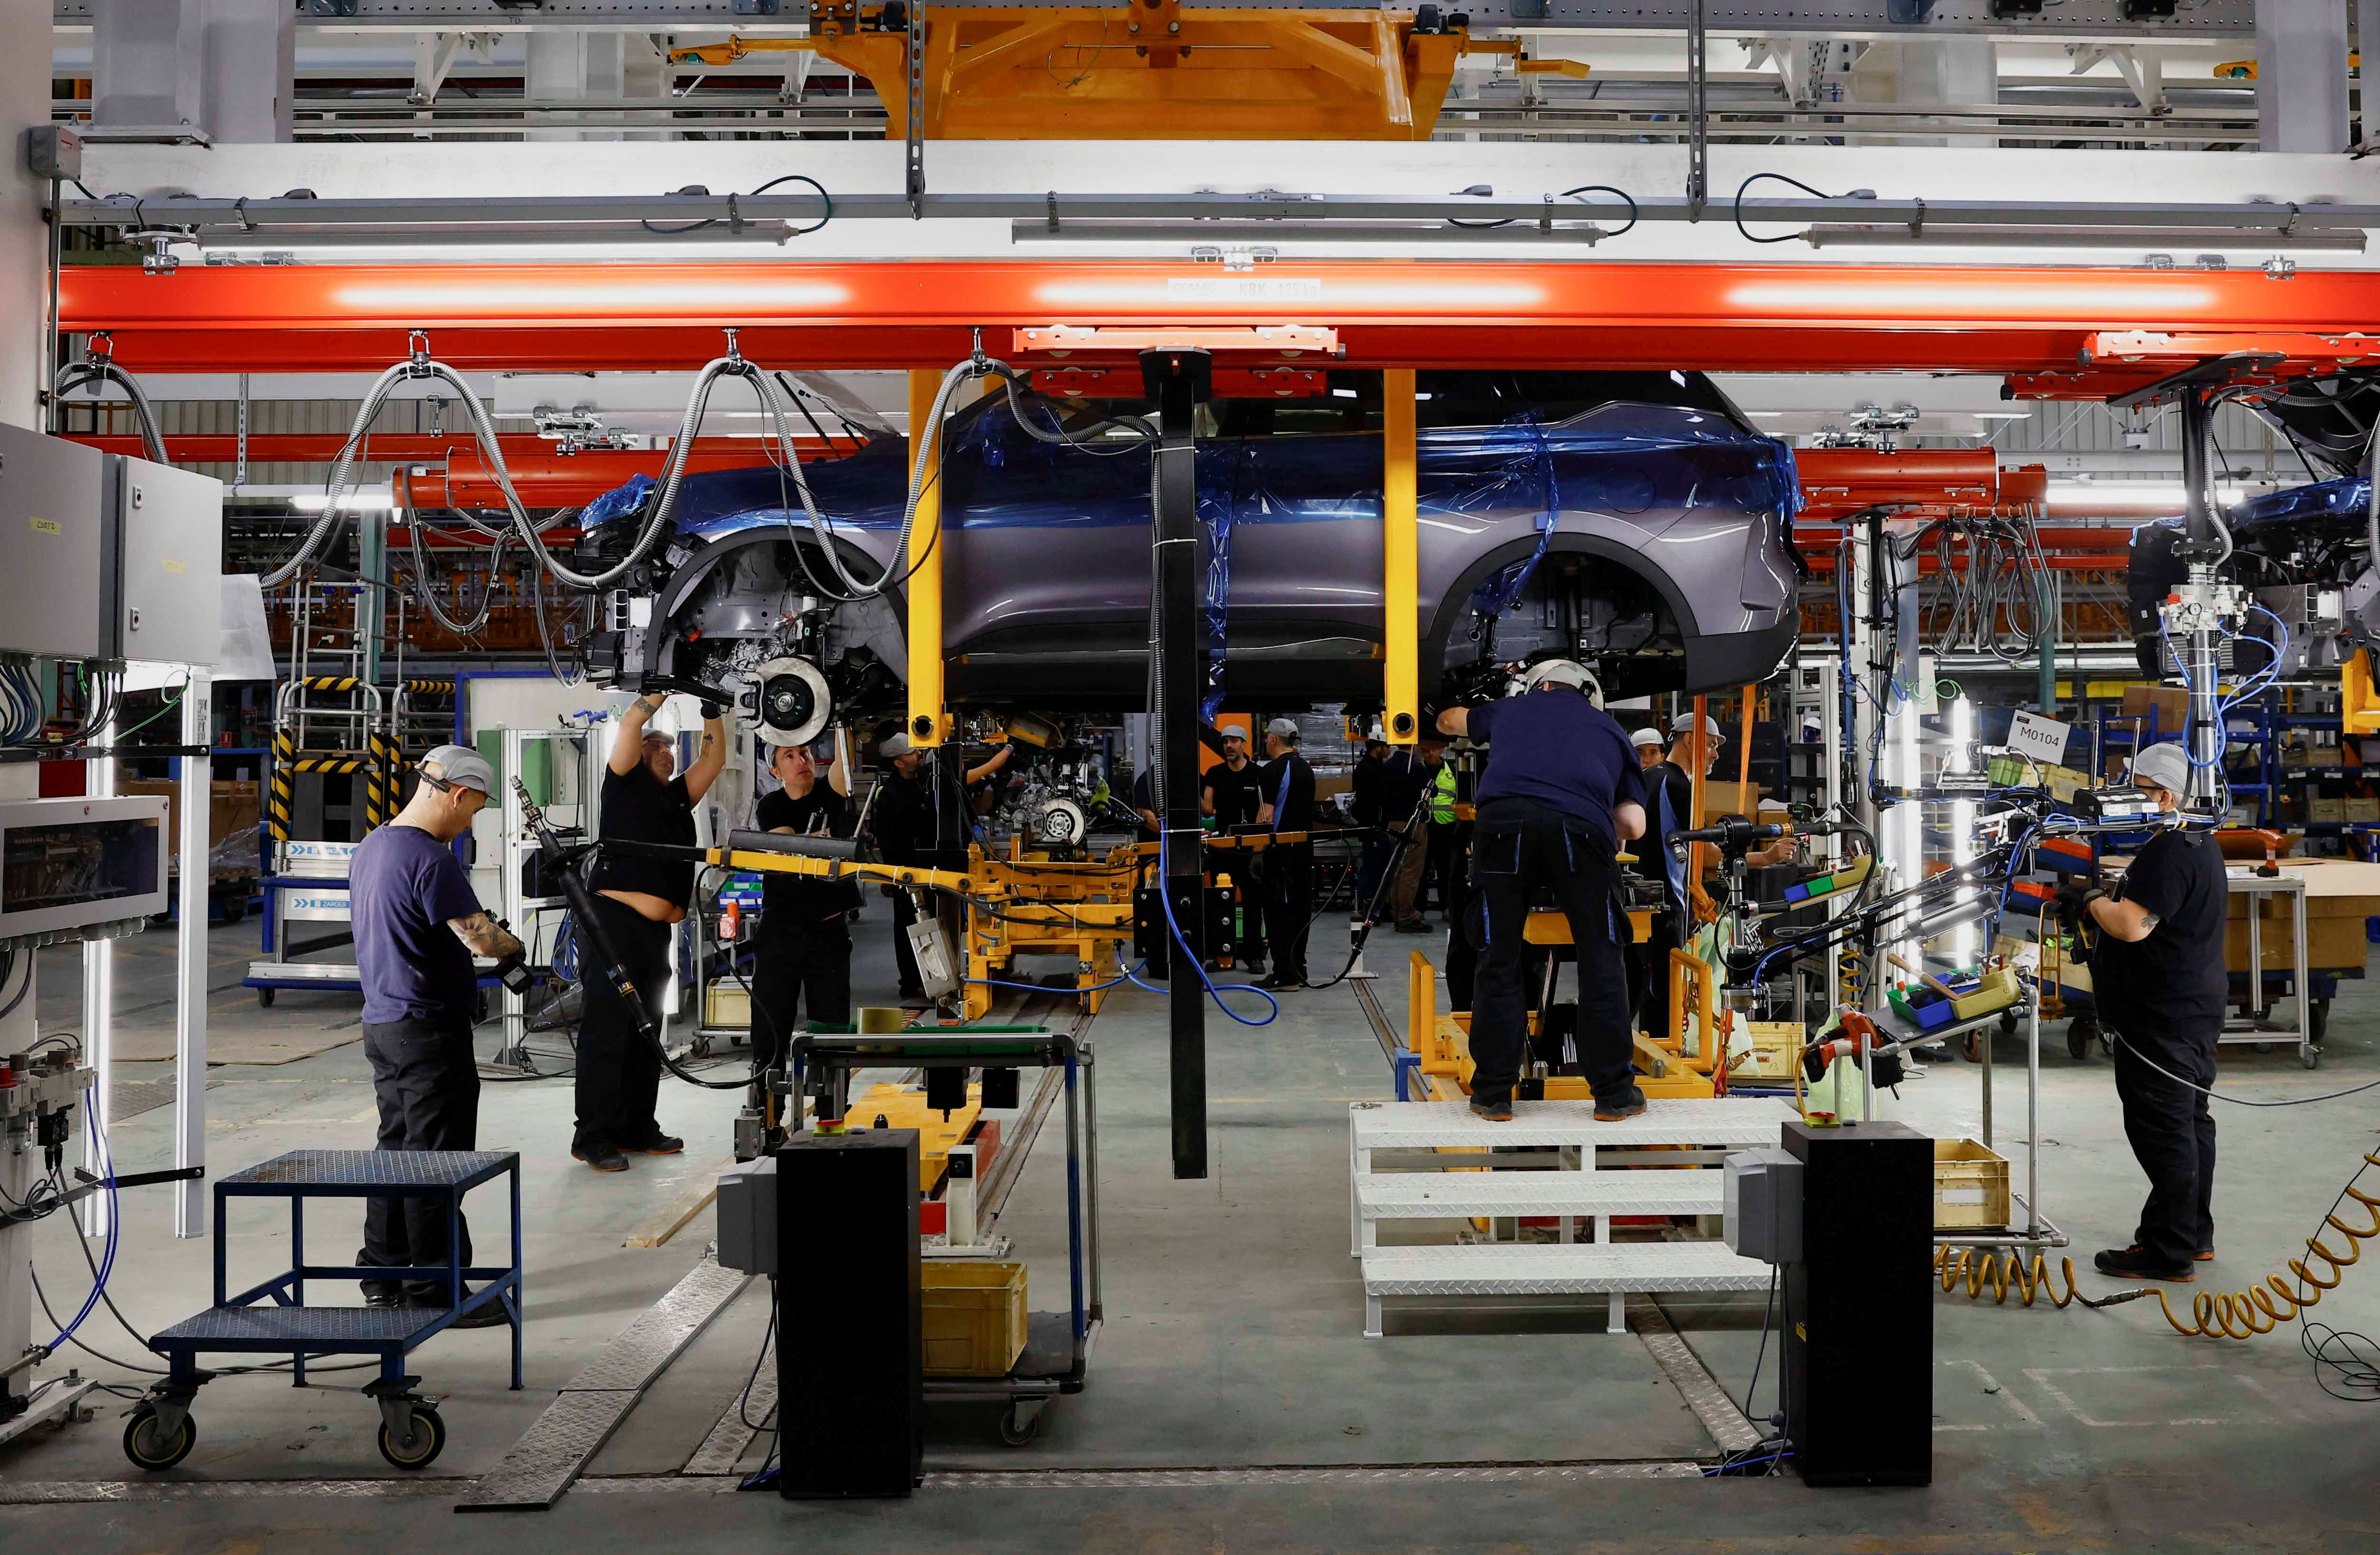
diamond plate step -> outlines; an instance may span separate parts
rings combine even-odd
[[[1724,1174],[1713,1169],[1650,1172],[1571,1171],[1438,1172],[1361,1176],[1357,1181],[1358,1211],[1366,1221],[1440,1217],[1486,1218],[1652,1214],[1718,1214],[1723,1211]]]
[[[1767,1290],[1770,1278],[1769,1265],[1737,1255],[1719,1241],[1597,1245],[1509,1244],[1367,1248],[1362,1260],[1365,1286],[1368,1295],[1488,1295]]]
[[[1513,1121],[1495,1124],[1472,1114],[1467,1099],[1427,1102],[1356,1102],[1350,1107],[1353,1145],[1358,1150],[1456,1147],[1649,1146],[1653,1145],[1776,1146],[1781,1124],[1796,1114],[1790,1105],[1773,1099],[1652,1099],[1645,1114],[1617,1123],[1596,1123],[1590,1099],[1516,1102]]]
[[[1612,1298],[1609,1331],[1626,1332],[1624,1296],[1661,1292],[1759,1291],[1767,1289],[1772,1275],[1768,1265],[1735,1255],[1721,1242],[1682,1243],[1444,1245],[1364,1248],[1361,1257],[1366,1304],[1366,1337],[1381,1337],[1381,1299],[1393,1296],[1496,1296],[1557,1294],[1608,1294]]]

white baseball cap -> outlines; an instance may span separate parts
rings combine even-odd
[[[1645,727],[1634,731],[1631,737],[1633,745],[1637,747],[1660,747],[1666,743],[1663,736],[1657,728]]]
[[[1245,740],[1250,737],[1246,723],[1238,718],[1217,724],[1218,733],[1224,737],[1235,737]]]
[[[2136,779],[2143,779],[2180,796],[2187,795],[2191,760],[2183,747],[2177,743],[2167,742],[2150,746],[2137,754],[2131,762],[2131,775]]]
[[[1272,719],[1267,725],[1267,733],[1294,741],[1301,736],[1299,726],[1293,719],[1285,717]]]
[[[1694,717],[1690,711],[1677,716],[1670,724],[1670,731],[1673,735],[1694,733]],[[1703,720],[1703,732],[1706,736],[1716,740],[1724,741],[1725,734],[1715,718],[1706,715]]]
[[[879,756],[887,761],[909,753],[912,747],[909,735],[899,731],[879,744]]]

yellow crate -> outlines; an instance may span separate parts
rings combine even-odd
[[[1961,1230],[2004,1227],[2010,1223],[2011,1203],[2009,1160],[1976,1141],[1961,1138],[1937,1138],[1935,1142],[1934,1223],[1937,1230]]]
[[[1026,1344],[1026,1268],[1022,1262],[928,1261],[922,1265],[922,1321],[925,1375],[951,1377],[998,1377],[1010,1371]]]
[[[1730,1075],[1754,1078],[1786,1079],[1805,1039],[1802,1026],[1793,1022],[1747,1021],[1748,1045],[1730,1052]]]
[[[743,985],[731,978],[713,980],[707,988],[703,1021],[706,1027],[733,1028],[748,1027],[751,1023],[750,993]]]
[[[1973,991],[1952,1001],[1954,1018],[1961,1020],[1970,1019],[2013,1004],[2019,996],[2019,988],[2014,974],[2004,966],[1993,969],[1985,975]]]

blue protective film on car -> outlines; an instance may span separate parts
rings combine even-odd
[[[1543,481],[1543,505],[1536,517],[1537,542],[1526,558],[1504,567],[1481,584],[1473,596],[1474,608],[1489,616],[1500,617],[1517,602],[1532,574],[1548,549],[1561,507],[1559,474],[1546,436],[1535,415],[1526,412],[1509,419],[1503,425],[1523,427],[1533,434],[1535,471]]]
[[[2236,504],[2229,511],[2229,522],[2239,529],[2327,516],[2359,516],[2366,511],[2371,496],[2371,480],[2365,476],[2336,479],[2271,492]]]

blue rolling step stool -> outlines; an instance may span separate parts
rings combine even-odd
[[[418,1470],[437,1459],[447,1433],[434,1403],[412,1391],[419,1378],[405,1374],[407,1355],[468,1311],[498,1302],[509,1319],[512,1338],[511,1388],[522,1389],[523,1348],[520,1297],[522,1254],[519,1156],[514,1151],[295,1150],[214,1182],[213,1306],[152,1337],[149,1347],[169,1360],[170,1372],[135,1409],[123,1435],[126,1455],[137,1468],[160,1471],[181,1462],[196,1443],[190,1403],[199,1388],[212,1378],[195,1362],[200,1353],[289,1354],[295,1385],[303,1385],[308,1356],[361,1355],[380,1356],[381,1376],[362,1390],[382,1410],[379,1451],[395,1467]],[[304,1207],[309,1198],[443,1198],[450,1218],[449,1257],[444,1265],[401,1268],[309,1265],[305,1259]],[[291,1268],[236,1295],[226,1295],[227,1200],[236,1197],[285,1197],[291,1202]],[[458,1260],[456,1228],[465,1194],[500,1175],[510,1177],[510,1263],[503,1267],[464,1267]],[[303,1302],[309,1280],[442,1281],[449,1293],[448,1307],[309,1306]],[[465,1281],[485,1282],[465,1301]]]

